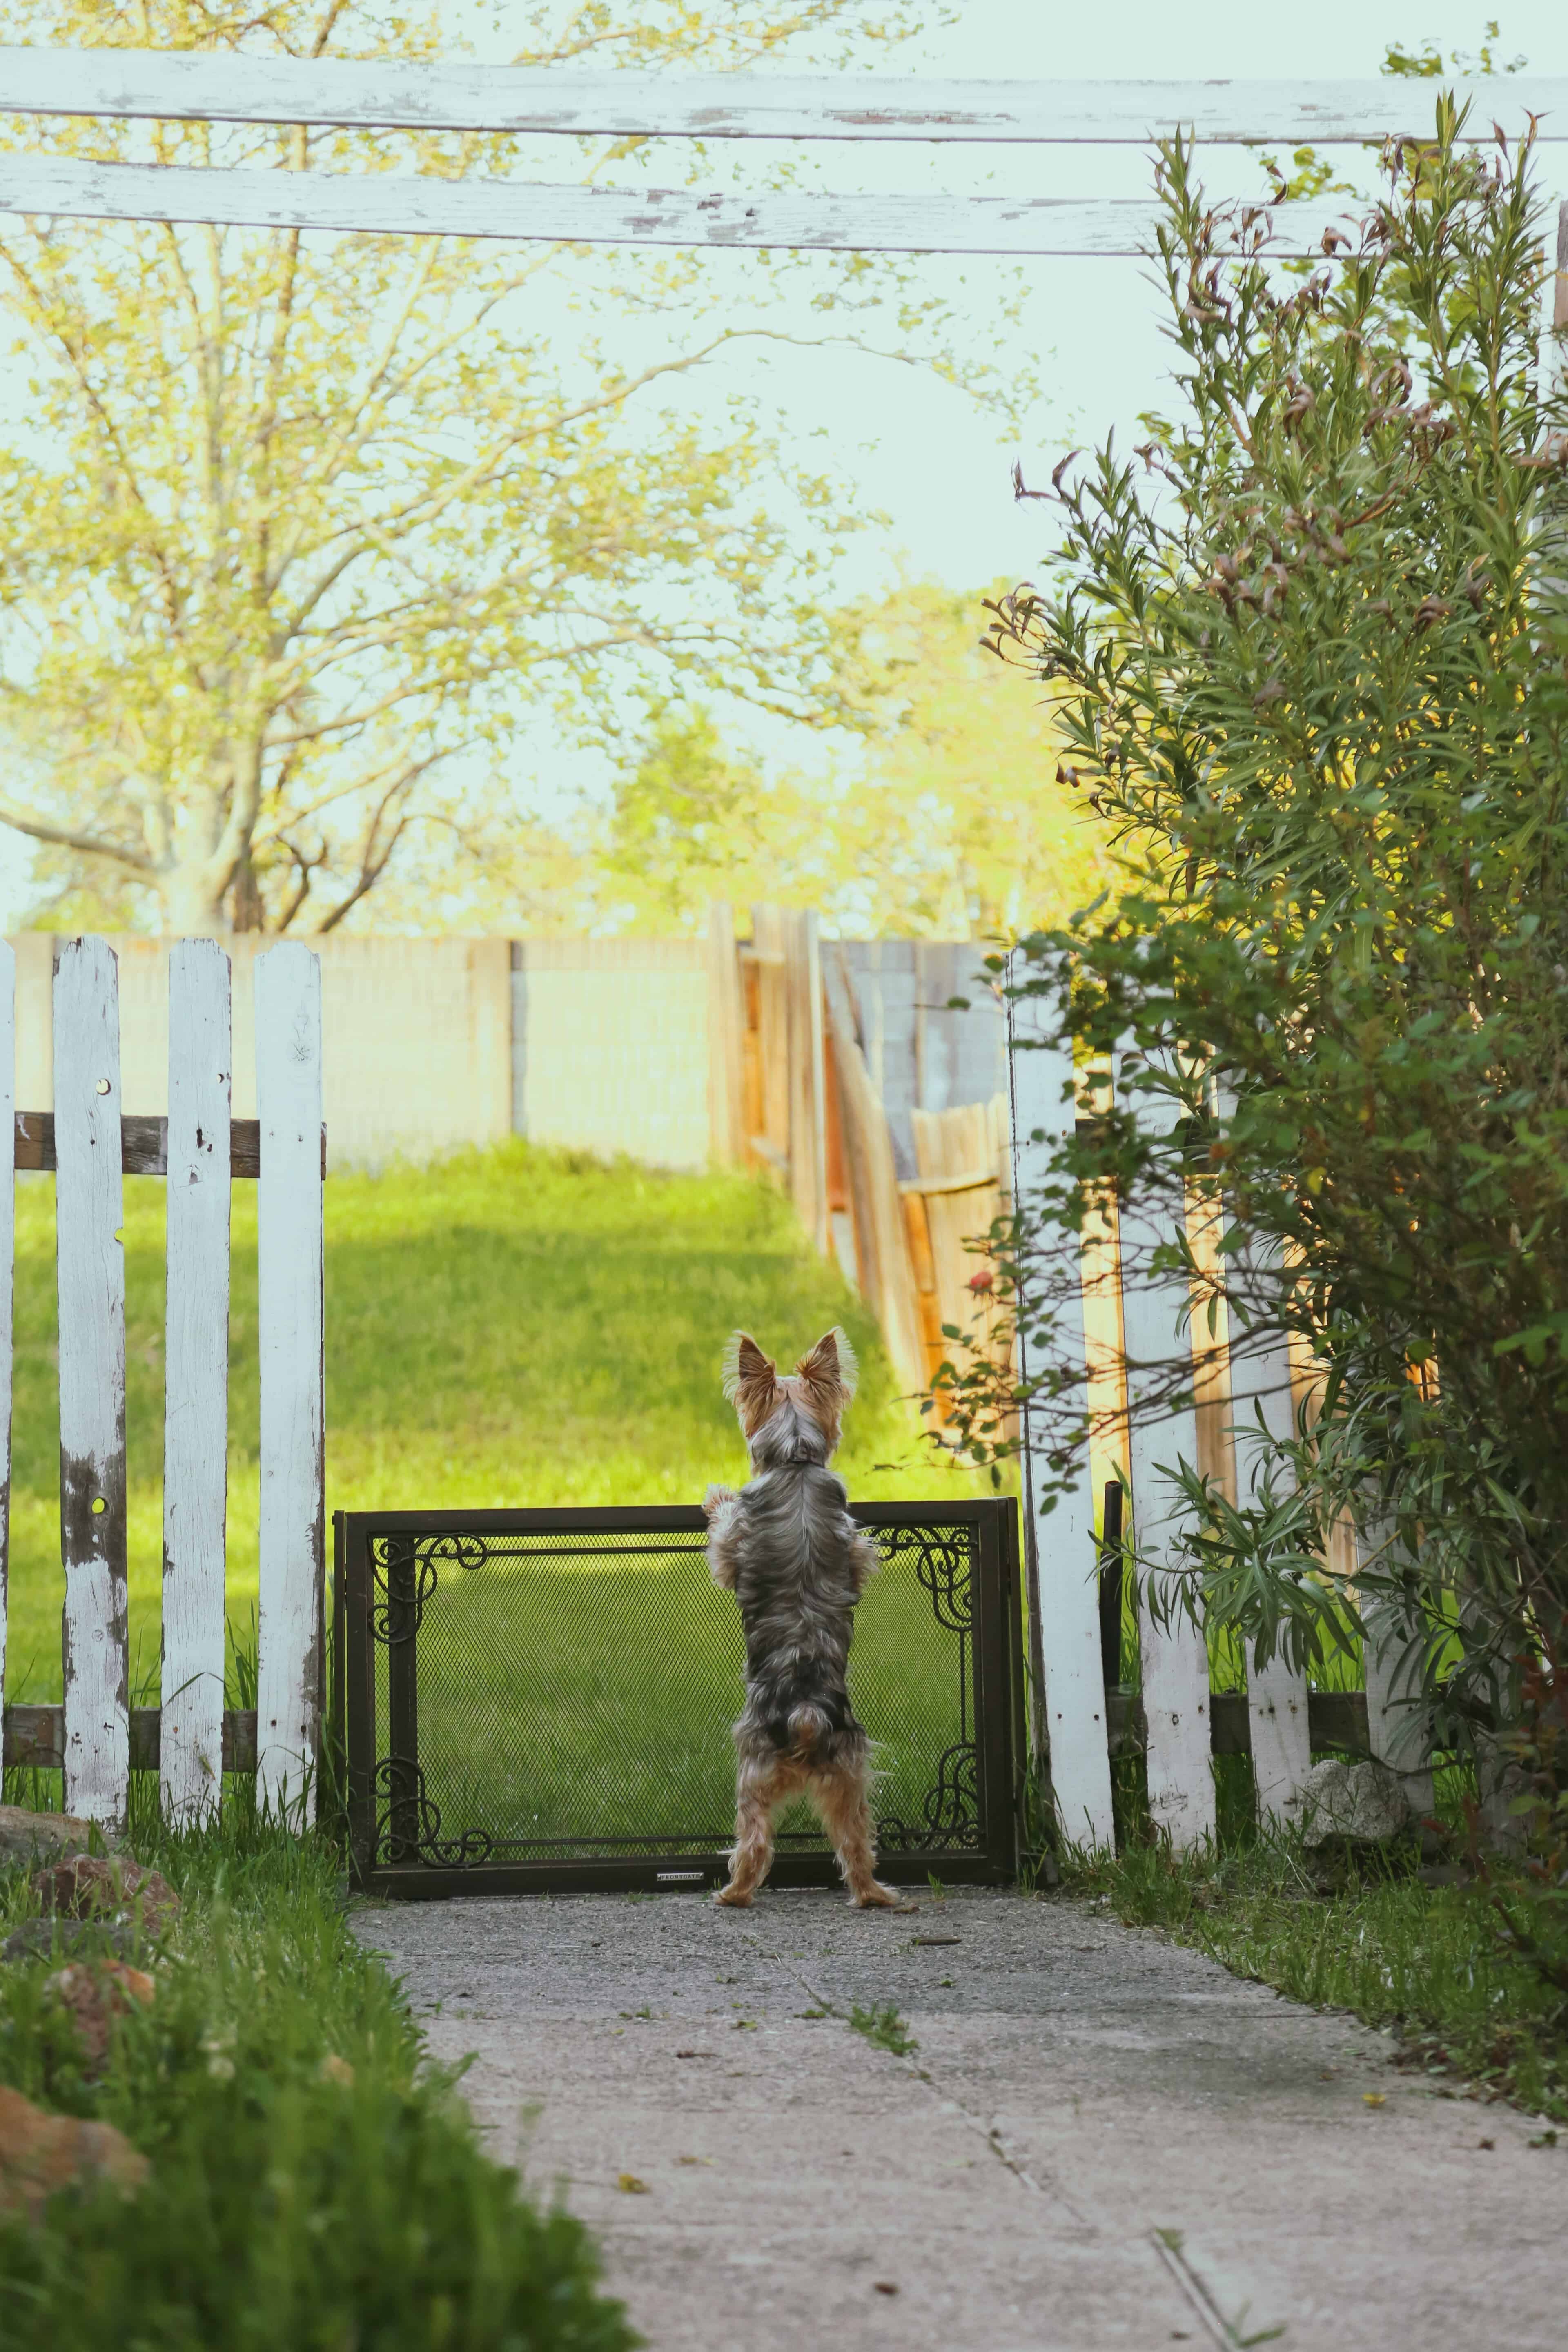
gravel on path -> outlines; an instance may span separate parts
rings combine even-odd
[[[721,1911],[698,1895],[468,1900],[359,1908],[355,1930],[400,1975],[435,2059],[474,2058],[463,2087],[498,2156],[519,2165],[536,2195],[559,2194],[600,2236],[610,2284],[655,2352],[1068,2352],[1279,2341],[1284,2352],[1558,2352],[1568,2155],[1526,2116],[1390,2067],[1393,2042],[1342,2016],[1303,2010],[1153,1933],[1131,1930],[1078,1900],[959,1888],[910,1912],[862,1914],[817,1891],[766,1891],[751,1912]],[[917,2046],[901,2054],[855,2027],[891,2010]]]

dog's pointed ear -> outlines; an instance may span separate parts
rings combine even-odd
[[[845,1403],[853,1399],[858,1378],[858,1367],[856,1353],[841,1326],[831,1328],[796,1365],[796,1372],[808,1385],[837,1392]]]
[[[776,1384],[776,1365],[765,1357],[754,1339],[745,1332],[735,1332],[726,1345],[723,1360],[723,1394],[750,1425],[758,1406],[771,1395]]]

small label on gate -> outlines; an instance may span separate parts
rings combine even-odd
[[[658,1884],[690,1883],[703,1884],[708,1874],[703,1869],[658,1872],[655,1876]]]

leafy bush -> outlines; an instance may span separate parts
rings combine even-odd
[[[115,2124],[151,2160],[151,2178],[137,2196],[58,2194],[37,2231],[19,2220],[0,2230],[0,2336],[85,2352],[102,2347],[344,2352],[622,2352],[633,2340],[619,2306],[599,2294],[595,2253],[580,2225],[563,2212],[541,2213],[520,2197],[516,2176],[486,2158],[447,2075],[420,2071],[417,2036],[388,1979],[347,1932],[329,1850],[242,1821],[237,1831],[159,1843],[157,1864],[182,1885],[186,1908],[152,2007],[122,2019],[103,2081],[85,2082],[66,2038],[48,2025],[47,1961],[0,1969],[0,2078],[45,2105]],[[14,1919],[28,1900],[17,1879],[5,1906]]]
[[[1056,584],[1003,600],[994,642],[1047,682],[1074,779],[1112,824],[1126,866],[1118,893],[1023,949],[1012,976],[1048,1039],[1117,1066],[1115,1100],[1057,1159],[1009,1234],[1016,1297],[1046,1359],[1088,1203],[1120,1193],[1126,1246],[1152,1209],[1171,1231],[1144,1270],[1186,1270],[1208,1322],[1243,1356],[1291,1337],[1315,1358],[1323,1399],[1314,1432],[1259,1451],[1265,1472],[1235,1508],[1184,1465],[1190,1515],[1181,1600],[1241,1631],[1255,1650],[1320,1660],[1358,1619],[1321,1572],[1329,1529],[1348,1511],[1363,1539],[1358,1593],[1405,1623],[1411,1670],[1446,1744],[1515,1722],[1531,1660],[1541,1703],[1561,1711],[1568,1586],[1568,397],[1541,370],[1543,225],[1527,145],[1488,154],[1462,144],[1462,119],[1442,100],[1431,143],[1391,150],[1382,201],[1321,269],[1293,283],[1264,248],[1264,219],[1210,209],[1179,142],[1164,148],[1159,252],[1184,406],[1126,463],[1110,444],[1084,471],[1058,470],[1066,531]],[[997,1391],[982,1366],[958,1382],[962,1425],[981,1455],[1000,1447]],[[1036,1410],[1062,1463],[1084,1442],[1068,1373],[1041,1381]],[[1224,1215],[1217,1265],[1197,1266],[1180,1215],[1194,1184]],[[1157,1411],[1193,1381],[1174,1358],[1143,1390]]]

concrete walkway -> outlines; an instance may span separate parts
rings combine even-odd
[[[611,2284],[658,2352],[1100,2352],[1100,2347],[1242,2345],[1277,2329],[1285,2352],[1525,2352],[1560,2347],[1568,2145],[1531,2147],[1539,2125],[1391,2068],[1388,2039],[1237,1980],[1197,1956],[1068,1900],[960,1890],[915,1915],[858,1914],[821,1893],[765,1893],[751,1914],[718,1911],[700,1896],[464,1902],[361,1910],[356,1929],[401,1977],[437,2058],[478,2053],[466,2089],[498,2155],[521,2166],[537,2195],[559,2193],[603,2241]],[[899,2011],[920,2046],[903,2057],[874,2045],[847,2021],[854,2007]]]

